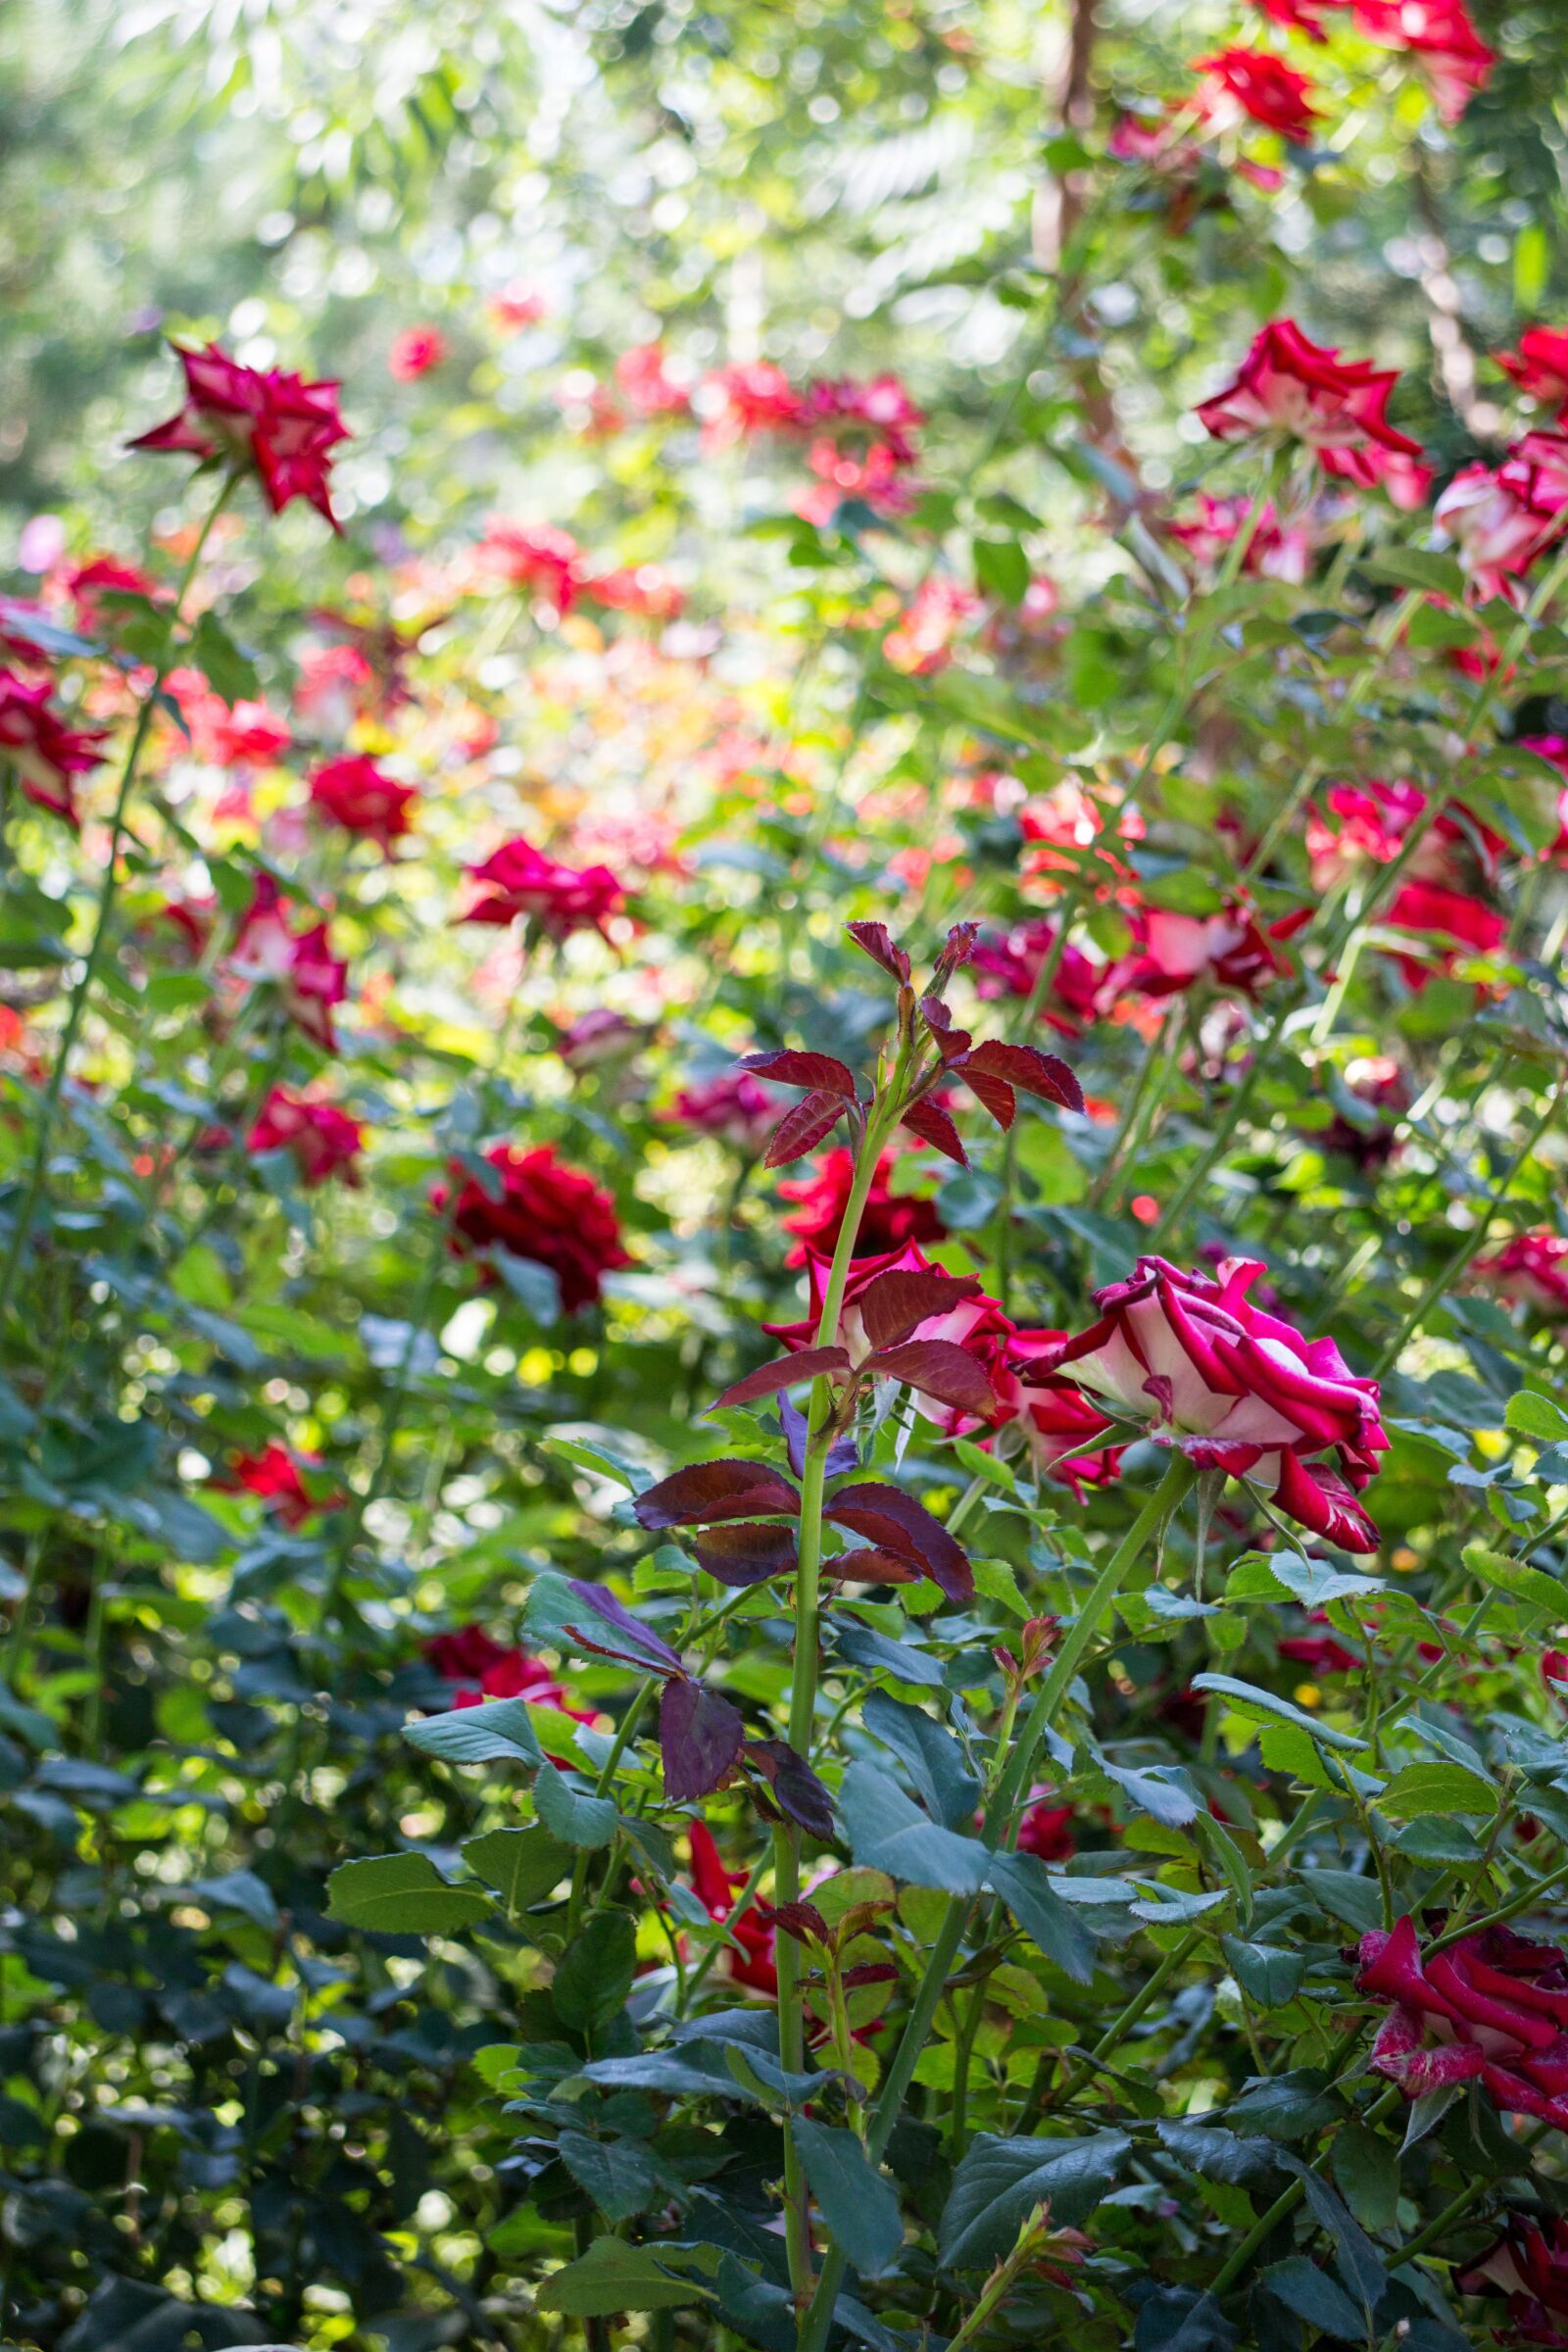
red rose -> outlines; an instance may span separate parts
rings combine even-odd
[[[476,1682],[485,1671],[510,1653],[479,1625],[472,1624],[431,1637],[422,1645],[422,1656],[447,1680]]]
[[[630,1264],[611,1197],[586,1175],[560,1162],[548,1145],[525,1151],[499,1144],[484,1154],[501,1184],[499,1199],[454,1165],[454,1179],[461,1178],[451,1215],[455,1252],[500,1249],[552,1269],[560,1283],[563,1308],[569,1313],[600,1298],[603,1274]],[[443,1184],[432,1192],[432,1205],[444,1211],[453,1196]]]
[[[861,1300],[888,1276],[913,1276],[945,1282],[950,1292],[931,1312],[902,1332],[899,1345],[937,1341],[970,1352],[988,1376],[1013,1335],[1013,1328],[999,1302],[982,1294],[971,1276],[965,1296],[955,1296],[961,1283],[929,1262],[914,1242],[889,1251],[854,1257],[846,1283],[837,1327],[826,1344],[843,1347],[855,1370],[875,1352],[878,1344],[868,1333],[861,1313]],[[807,1247],[808,1311],[803,1321],[784,1325],[761,1325],[793,1354],[814,1348],[832,1258],[822,1250]],[[916,1407],[947,1434],[963,1434],[986,1425],[979,1415],[932,1398],[912,1381],[908,1385]]]
[[[123,615],[104,606],[100,599],[109,594],[132,594],[156,601],[164,596],[159,583],[142,568],[102,555],[66,572],[63,582],[74,608],[77,628],[90,635],[109,635]]]
[[[1470,894],[1418,880],[1404,881],[1383,917],[1388,929],[1435,936],[1448,943],[1423,955],[1397,954],[1395,959],[1407,986],[1419,993],[1439,971],[1447,977],[1460,960],[1492,953],[1503,943],[1508,929],[1506,918]]]
[[[320,1468],[320,1457],[308,1451],[292,1449],[273,1439],[258,1454],[237,1453],[231,1459],[227,1475],[210,1481],[216,1491],[223,1493],[248,1493],[261,1496],[283,1527],[292,1532],[315,1514],[341,1508],[349,1498],[339,1492],[318,1499],[307,1488],[301,1471]]]
[[[1568,2328],[1557,2327],[1556,2320],[1568,2320],[1568,2219],[1547,2217],[1544,2229],[1537,2219],[1521,2215],[1508,2216],[1503,2232],[1487,2253],[1458,2274],[1455,2282],[1461,2294],[1481,2295],[1494,2289],[1507,2295],[1508,2339],[1555,2347],[1568,2347]]]
[[[1050,1804],[1051,1789],[1031,1790],[1031,1800],[1020,1822],[1016,1838],[1017,1851],[1034,1854],[1043,1862],[1065,1862],[1077,1852],[1072,1804]]]
[[[1407,830],[1425,813],[1428,795],[1411,781],[1369,778],[1360,783],[1333,785],[1325,795],[1323,810],[1314,802],[1307,809],[1305,839],[1313,888],[1323,893],[1363,858],[1384,864],[1397,857]],[[1454,873],[1454,849],[1467,843],[1478,852],[1490,870],[1506,850],[1506,842],[1460,803],[1449,803],[1426,833],[1410,869],[1418,879],[1443,881]],[[1329,826],[1324,811],[1338,820],[1337,828]]]
[[[1218,913],[1200,917],[1161,908],[1132,908],[1127,916],[1138,950],[1111,969],[1115,985],[1159,1000],[1202,984],[1251,997],[1274,978],[1292,968],[1275,946],[1309,918],[1309,908],[1276,920],[1263,929],[1246,901],[1237,898]]]
[[[349,1183],[358,1183],[358,1172],[355,1163],[365,1140],[362,1123],[330,1102],[302,1096],[279,1084],[268,1093],[245,1141],[252,1154],[286,1148],[294,1152],[306,1187],[316,1186],[340,1169]]]
[[[1019,925],[1003,937],[981,938],[971,960],[978,994],[984,999],[1004,995],[1027,999],[1054,946],[1057,926],[1045,919]],[[1042,1010],[1042,1017],[1062,1035],[1073,1036],[1110,1007],[1105,986],[1113,971],[1110,966],[1094,962],[1081,949],[1069,944],[1061,955]]]
[[[1259,331],[1233,382],[1199,406],[1198,416],[1211,434],[1222,440],[1243,439],[1257,433],[1274,433],[1298,439],[1314,451],[1388,451],[1418,458],[1421,446],[1387,423],[1385,412],[1397,372],[1376,368],[1370,361],[1341,362],[1336,348],[1315,345],[1292,318],[1271,321]]]
[[[1395,2004],[1375,2042],[1370,2065],[1395,2081],[1411,2101],[1431,2089],[1477,2080],[1503,2113],[1531,2115],[1568,2131],[1568,1955],[1554,1947],[1532,1943],[1497,1925],[1467,1936],[1441,1952],[1422,1955],[1413,1922],[1406,1914],[1390,1933],[1374,1932],[1360,1939],[1357,1989]]]
[[[337,529],[329,499],[330,450],[349,436],[338,412],[336,380],[308,382],[295,373],[249,368],[229,357],[214,342],[198,352],[174,345],[186,378],[185,405],[172,419],[131,441],[130,448],[180,452],[256,473],[272,513],[280,513],[297,495],[305,498]]]
[[[668,372],[662,348],[656,342],[630,349],[617,359],[614,370],[616,385],[633,411],[642,416],[686,414],[690,405],[688,388]]]
[[[1322,19],[1322,11],[1328,7],[1348,5],[1348,0],[1251,0],[1253,4],[1267,20],[1287,29],[1298,30],[1317,43],[1324,43],[1328,36]]]
[[[483,862],[464,869],[479,894],[459,919],[505,926],[515,920],[536,924],[544,935],[558,943],[583,927],[603,931],[605,921],[624,904],[621,886],[612,871],[601,864],[578,870],[553,860],[520,837],[505,844]]]
[[[1009,1426],[1022,1435],[1025,1452],[1037,1470],[1070,1487],[1081,1499],[1083,1487],[1105,1485],[1118,1477],[1125,1446],[1102,1443],[1116,1425],[1073,1380],[1057,1376],[1054,1368],[1068,1335],[1049,1330],[1015,1330],[1009,1334],[990,1374],[1000,1410],[996,1431]]]
[[[1472,1268],[1474,1275],[1490,1281],[1507,1299],[1529,1305],[1553,1321],[1568,1317],[1568,1240],[1544,1228],[1512,1237],[1499,1251],[1476,1259]]]
[[[786,1103],[786,1099],[748,1071],[730,1071],[680,1090],[667,1116],[701,1134],[713,1136],[749,1158],[760,1156]]]
[[[448,357],[449,346],[445,335],[434,325],[418,324],[402,330],[394,338],[389,350],[387,362],[388,372],[398,381],[414,381],[438,366]]]
[[[725,1959],[730,1981],[776,1999],[778,1988],[775,1948],[776,1932],[770,1920],[764,1921],[755,1901],[734,1923],[729,1934],[742,1950],[727,1949]],[[717,1922],[729,1921],[738,1890],[747,1884],[749,1873],[727,1871],[708,1825],[698,1820],[690,1827],[692,1887],[710,1918]]]
[[[883,640],[883,655],[893,668],[906,675],[932,675],[948,665],[956,638],[982,609],[981,600],[958,582],[934,574],[919,586],[900,620]]]
[[[1131,1279],[1094,1294],[1102,1319],[1046,1358],[1121,1414],[1152,1423],[1197,1464],[1271,1486],[1275,1506],[1344,1550],[1376,1550],[1378,1532],[1353,1493],[1367,1486],[1389,1442],[1380,1422],[1378,1383],[1348,1371],[1331,1338],[1309,1341],[1291,1325],[1249,1304],[1245,1292],[1265,1269],[1253,1261],[1226,1260],[1217,1281],[1153,1258],[1141,1258]]]
[[[1521,578],[1551,538],[1553,514],[1540,511],[1530,502],[1528,473],[1521,471],[1505,482],[1501,474],[1478,463],[1462,467],[1435,502],[1434,518],[1452,544],[1473,595],[1481,601],[1513,594],[1511,583]]]
[[[1250,537],[1241,568],[1246,575],[1274,578],[1298,586],[1309,575],[1313,546],[1309,532],[1298,522],[1282,528],[1273,503],[1268,502]],[[1216,498],[1200,495],[1194,515],[1172,521],[1165,526],[1168,535],[1186,546],[1197,563],[1205,569],[1216,569],[1239,532],[1249,527],[1253,502],[1246,497]]]
[[[193,668],[181,667],[171,672],[165,682],[189,734],[192,753],[204,763],[224,767],[248,767],[273,764],[291,746],[290,728],[261,701],[241,700],[231,706],[210,688],[203,674]]]
[[[241,980],[275,984],[291,1018],[327,1053],[337,1052],[331,1012],[347,997],[347,963],[331,954],[328,925],[324,919],[301,933],[295,933],[287,920],[278,885],[270,874],[260,874],[256,881],[251,906],[243,918],[230,956],[230,968]]]
[[[800,1204],[793,1215],[782,1219],[783,1229],[798,1238],[786,1264],[804,1266],[813,1244],[828,1250],[834,1247],[854,1179],[854,1154],[844,1146],[820,1154],[811,1175],[779,1183],[780,1198]],[[879,1159],[858,1231],[858,1241],[863,1252],[894,1250],[912,1241],[924,1243],[941,1240],[947,1232],[933,1200],[909,1195],[893,1196],[888,1185],[895,1156],[890,1152]]]
[[[1242,115],[1274,131],[1294,145],[1309,144],[1318,117],[1309,102],[1310,82],[1271,52],[1231,46],[1194,62],[1191,69],[1204,77],[1197,98],[1204,122],[1217,128],[1231,127]]]
[[[1568,401],[1568,330],[1538,326],[1529,328],[1521,335],[1517,352],[1493,355],[1521,392],[1533,399],[1560,408]]]
[[[411,831],[410,811],[419,799],[416,788],[394,781],[367,755],[346,755],[324,763],[310,778],[309,793],[312,806],[350,832],[372,839],[390,854],[393,842]]]
[[[493,516],[487,519],[484,535],[475,552],[475,560],[484,570],[516,587],[538,590],[559,614],[564,614],[572,606],[580,581],[582,552],[571,534],[548,524],[520,525]]]
[[[661,565],[645,564],[634,566],[616,567],[585,576],[580,583],[580,593],[588,600],[614,611],[622,611],[660,621],[677,619],[685,606],[684,592]]]
[[[803,419],[804,402],[781,369],[769,362],[739,363],[711,372],[704,380],[697,402],[704,419],[703,450],[706,456],[715,456],[746,436],[762,431],[787,431],[798,427]]]
[[[65,721],[52,702],[48,679],[29,684],[10,670],[0,669],[0,762],[14,769],[26,799],[62,817],[74,831],[80,828],[74,797],[75,780],[101,765],[103,756],[97,747],[108,730],[74,728]]]
[[[1471,97],[1486,87],[1497,55],[1480,37],[1461,0],[1353,0],[1355,27],[1366,36],[1411,55],[1427,74],[1440,112],[1449,123],[1458,121]]]
[[[294,709],[315,727],[329,735],[344,736],[357,718],[371,705],[376,672],[363,651],[349,643],[309,649],[301,659],[299,679],[293,694]]]

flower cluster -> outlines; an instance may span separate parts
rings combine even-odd
[[[1498,1925],[1423,1953],[1413,1921],[1407,1914],[1388,1933],[1375,1932],[1361,1938],[1357,1989],[1393,2005],[1372,2051],[1371,2065],[1398,2084],[1406,2099],[1465,2082],[1477,2081],[1503,2113],[1532,2116],[1568,2131],[1568,2056],[1562,2054],[1568,2024],[1568,1956],[1555,1947],[1531,1942]]]

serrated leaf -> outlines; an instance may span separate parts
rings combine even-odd
[[[871,2165],[856,2132],[818,2123],[797,2114],[790,2126],[814,2199],[828,2229],[855,2270],[867,2277],[878,2277],[892,2265],[903,2245],[904,2230],[897,2193],[886,2178]]]
[[[1435,1760],[1412,1762],[1391,1778],[1377,1800],[1379,1810],[1399,1821],[1430,1814],[1490,1817],[1497,1810],[1498,1792],[1480,1775],[1452,1762]]]
[[[475,1888],[453,1886],[443,1880],[428,1856],[412,1852],[348,1861],[333,1871],[328,1881],[328,1915],[351,1926],[391,1935],[447,1934],[495,1913],[490,1897]]]

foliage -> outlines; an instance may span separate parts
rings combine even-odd
[[[22,2352],[309,2347],[1002,2344],[1070,2328],[1090,2348],[1562,2340],[1568,2318],[1565,1649],[1564,808],[1563,29],[1554,15],[1342,4],[1036,10],[911,0],[515,9],[78,4],[0,25],[7,214],[0,623],[0,1499],[4,2331]]]

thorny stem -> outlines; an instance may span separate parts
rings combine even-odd
[[[1196,1475],[1183,1454],[1175,1453],[1158,1486],[1119,1544],[1114,1547],[1065,1638],[985,1810],[981,1837],[994,1849],[1032,1776],[1038,1750],[1060,1709],[1084,1654],[1122,1584],[1152,1536],[1167,1523]],[[977,1897],[958,1895],[951,1898],[896,2050],[890,2061],[868,2123],[866,2145],[871,2162],[879,2163],[897,2122]],[[800,2334],[799,2352],[822,2352],[847,2262],[840,2247],[831,2245]]]
[[[828,1458],[827,1432],[834,1408],[831,1380],[821,1376],[812,1383],[803,1472],[795,1589],[794,1652],[788,1738],[795,1752],[809,1761],[818,1679],[822,1520]],[[891,1072],[867,1116],[828,1275],[816,1334],[818,1348],[833,1344],[859,1228],[883,1144],[902,1107],[913,1051],[906,1038],[902,1041]],[[785,2221],[791,2286],[803,2311],[811,2290],[813,2271],[806,2179],[791,2129],[785,2128]],[[806,2045],[801,1951],[792,1937],[780,1936],[776,1952],[781,2064],[788,2073],[803,2071]],[[781,1820],[773,1834],[775,1904],[798,1901],[800,1893],[801,1832],[796,1824]]]
[[[58,1111],[71,1058],[102,964],[119,891],[119,868],[130,799],[162,687],[177,653],[173,635],[214,526],[241,477],[237,471],[227,471],[199,530],[179,581],[163,650],[142,698],[121,773],[93,930],[84,963],[73,991],[66,1021],[37,1114],[33,1152],[24,1195],[16,1215],[0,1278],[0,1323],[9,1310],[23,1259],[40,1203]]]

